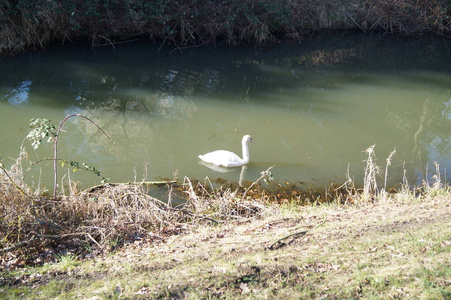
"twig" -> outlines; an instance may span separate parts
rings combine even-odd
[[[100,248],[98,249],[102,249],[101,245],[90,235],[92,234],[86,233],[85,233],[88,237],[89,238]]]
[[[28,173],[30,172],[33,167],[42,162],[46,161],[50,161],[52,162],[56,160],[53,158],[44,158],[39,160],[38,160],[30,164],[26,171],[24,173],[23,178],[27,177]],[[74,165],[72,167],[77,170],[86,171],[91,171],[92,173],[92,170],[85,168],[78,167]],[[66,163],[70,164],[72,162],[65,159],[61,159],[60,158],[56,159],[57,162]]]
[[[10,247],[5,248],[1,249],[0,250],[0,254],[3,253],[8,252],[13,250],[27,245],[36,239],[36,236],[34,236],[29,240],[20,242]]]
[[[385,176],[384,185],[384,192],[388,191],[387,190],[387,183],[388,171],[388,167],[391,166],[391,160],[393,156],[396,152],[396,148],[393,148],[395,149],[391,152],[386,160]]]
[[[134,182],[114,183],[109,183],[97,185],[86,189],[87,192],[92,192],[98,189],[105,187],[117,186],[122,185],[157,185],[174,184],[178,182],[174,180],[162,180],[160,181],[152,181]]]
[[[339,3],[343,6],[345,14],[357,27],[365,33],[367,33],[367,30],[366,30],[359,25],[348,13],[347,10],[348,12],[348,10],[344,3],[340,0]]]
[[[63,126],[68,119],[74,117],[79,117],[83,118],[87,120],[93,124],[108,138],[111,143],[115,146],[115,145],[114,141],[110,138],[102,128],[89,118],[80,114],[73,114],[65,117],[63,121],[59,124],[59,126],[54,138],[54,187],[53,196],[55,199],[58,185],[57,182],[57,165],[58,157],[57,159],[58,151],[58,139]]]
[[[3,166],[3,164],[0,160],[0,168],[5,174],[13,185],[18,190],[27,198],[31,198],[22,188],[17,185],[9,174]]]
[[[10,247],[0,249],[0,254],[3,253],[8,252],[21,247],[25,246],[29,244],[37,239],[47,239],[56,240],[71,236],[75,236],[84,235],[86,236],[94,242],[101,250],[101,245],[88,233],[84,232],[82,233],[71,233],[59,235],[43,235],[37,234],[31,237],[31,239],[24,241],[18,243]]]
[[[71,233],[60,235],[37,235],[34,237],[45,238],[55,240],[70,236],[73,236],[84,235],[88,237],[90,239],[101,249],[102,249],[101,245],[88,233],[87,232],[83,232],[81,233]]]
[[[62,230],[64,229],[54,221],[50,219],[50,222],[44,221],[42,220],[38,217],[33,204],[29,207],[31,208],[31,213],[35,219],[39,224],[39,225],[47,227],[51,227],[55,229]]]
[[[243,194],[242,199],[243,202],[245,198],[249,190],[251,190],[251,188],[263,179],[268,177],[270,176],[270,172],[269,171],[276,165],[272,166],[265,171],[261,172],[261,176],[247,188]]]
[[[296,238],[297,238],[302,235],[302,236],[306,234],[306,233],[315,229],[325,224],[327,217],[325,217],[323,221],[319,224],[312,228],[311,229],[297,232],[294,233],[284,237],[278,240],[272,244],[269,248],[271,250],[275,250],[287,245],[288,243],[281,242],[284,240],[289,239],[287,238],[293,237],[293,239],[290,243]]]
[[[47,222],[40,219],[37,215],[34,205],[34,201],[33,197],[29,196],[22,188],[17,185],[9,174],[4,167],[0,164],[0,170],[2,170],[16,189],[26,197],[26,198],[31,199],[32,203],[28,206],[31,208],[31,214],[40,225],[43,225],[52,227],[56,229],[61,230],[62,228],[55,221],[51,220],[50,221],[52,222]]]
[[[207,220],[216,223],[214,224],[219,224],[220,222],[220,221],[207,217],[203,216],[200,216],[192,213],[184,209],[172,208],[172,210],[177,211],[179,211],[188,215],[198,218]]]
[[[113,42],[108,38],[103,35],[99,35],[99,36],[107,41],[111,45],[113,49],[116,49]],[[100,45],[95,45],[98,46]]]

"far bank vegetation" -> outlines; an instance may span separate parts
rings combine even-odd
[[[93,46],[110,45],[141,39],[155,40],[161,43],[170,43],[178,47],[194,46],[223,42],[229,45],[236,45],[244,43],[272,43],[280,41],[293,41],[297,42],[314,33],[330,30],[357,30],[364,33],[393,34],[409,36],[436,35],[449,37],[451,33],[451,3],[446,0],[350,0],[307,0],[303,1],[283,0],[233,0],[223,1],[201,0],[160,0],[156,1],[136,0],[92,0],[46,1],[5,0],[0,3],[0,54],[10,54],[29,49],[45,47],[51,43],[74,43],[80,41],[90,41]]]

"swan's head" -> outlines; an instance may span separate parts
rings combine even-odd
[[[245,142],[250,142],[255,143],[253,139],[250,135],[244,135],[242,141]]]

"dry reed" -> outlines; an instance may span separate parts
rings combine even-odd
[[[167,203],[148,194],[146,183],[124,184],[108,184],[86,190],[79,190],[76,183],[67,176],[61,184],[69,187],[56,197],[45,196],[34,191],[25,184],[22,165],[27,156],[24,150],[22,155],[8,171],[1,163],[0,182],[0,231],[2,235],[0,254],[11,252],[18,249],[24,253],[39,253],[40,249],[54,249],[55,254],[63,244],[65,249],[74,248],[80,254],[84,251],[104,252],[137,240],[155,241],[164,239],[167,235],[178,234],[190,226],[206,222],[222,222],[234,220],[244,220],[263,215],[267,208],[261,202],[250,199],[242,199],[237,195],[238,191],[220,188],[215,189],[212,184],[208,187],[198,184],[195,188],[189,179],[185,177],[185,182],[182,188],[187,195],[186,203],[177,207],[170,205],[172,186],[168,186],[169,194]]]
[[[271,210],[269,203],[273,197],[261,187],[260,181],[268,177],[269,170],[263,172],[261,177],[246,188],[217,187],[206,177],[204,184],[196,183],[185,177],[181,189],[186,196],[186,203],[176,207],[171,206],[171,197],[172,185],[168,186],[169,194],[167,203],[149,195],[145,183],[106,185],[82,191],[68,178],[69,189],[67,195],[62,194],[55,198],[44,196],[40,190],[34,190],[26,185],[23,176],[23,165],[27,157],[26,151],[22,151],[20,157],[8,171],[0,159],[0,230],[2,239],[0,241],[0,261],[7,254],[20,249],[20,253],[33,257],[33,253],[38,253],[43,249],[53,249],[55,257],[61,244],[74,248],[78,254],[91,251],[104,252],[138,240],[151,242],[164,239],[168,235],[178,234],[192,226],[223,222],[244,222],[263,217]],[[388,167],[394,154],[394,150],[389,156],[386,162],[383,187],[377,186],[377,178],[382,171],[375,161],[374,145],[366,150],[367,156],[363,189],[359,190],[347,172],[348,181],[336,189],[333,201],[340,199],[340,203],[350,203],[357,204],[389,197],[401,200],[448,196],[451,190],[441,173],[439,165],[435,163],[435,173],[430,182],[426,179],[421,186],[412,189],[404,181],[401,191],[391,195],[386,192]],[[292,203],[306,203],[299,198],[306,194],[296,192],[297,200]],[[332,196],[326,192],[326,198]],[[290,189],[290,195],[295,191]]]
[[[266,205],[257,199],[247,198],[243,197],[248,190],[241,191],[241,197],[239,194],[239,188],[235,189],[219,187],[216,189],[207,177],[204,184],[196,183],[198,184],[194,186],[189,178],[185,177],[183,185],[188,196],[185,207],[188,210],[193,212],[198,215],[206,216],[209,218],[223,221],[238,220],[248,220],[255,217],[262,217],[268,209]]]

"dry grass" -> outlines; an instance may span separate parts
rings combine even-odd
[[[387,202],[422,201],[435,197],[443,197],[450,194],[450,186],[442,180],[439,166],[436,164],[436,174],[432,177],[431,182],[425,181],[420,187],[413,187],[403,184],[400,192],[393,194],[386,193],[386,179],[382,185],[377,183],[378,178],[386,178],[390,160],[395,152],[388,157],[384,175],[376,162],[374,146],[367,148],[368,159],[366,160],[364,184],[362,189],[357,188],[349,175],[346,183],[339,187],[332,187],[323,194],[307,195],[288,186],[285,192],[277,191],[276,197],[260,186],[260,180],[268,178],[269,170],[262,172],[262,177],[246,188],[236,187],[215,187],[207,177],[204,184],[194,183],[186,177],[180,189],[186,196],[186,203],[178,207],[173,207],[171,203],[172,184],[168,184],[169,196],[166,202],[153,197],[149,193],[145,183],[105,185],[84,191],[78,190],[76,184],[72,182],[67,183],[70,187],[66,193],[62,190],[58,197],[49,197],[39,189],[33,190],[25,185],[23,165],[27,158],[26,152],[22,151],[21,155],[9,171],[1,165],[0,184],[0,208],[2,240],[0,246],[4,264],[14,267],[19,265],[39,263],[43,262],[42,253],[46,252],[48,257],[54,260],[58,253],[63,254],[71,253],[82,257],[94,253],[104,253],[140,240],[152,241],[163,240],[168,236],[179,234],[201,224],[221,224],[247,222],[265,218],[275,204],[280,203],[295,205],[313,203],[335,203],[339,205],[362,205],[366,203]],[[28,260],[20,260],[25,256],[29,256]]]
[[[61,256],[58,263],[37,268],[0,274],[3,282],[0,286],[0,292],[9,297],[23,296],[37,299],[64,298],[198,299],[202,298],[253,299],[313,299],[324,298],[335,299],[352,298],[375,299],[386,298],[405,299],[446,299],[451,295],[449,255],[451,250],[450,238],[451,196],[439,197],[402,203],[396,201],[355,206],[326,205],[297,207],[272,206],[270,214],[249,222],[225,222],[218,225],[198,224],[182,235],[174,235],[164,240],[151,243],[137,241],[109,255],[98,257],[90,261],[78,261],[69,256]],[[306,229],[306,233],[285,241],[284,245],[275,250],[269,248],[276,240]],[[325,219],[325,225],[317,227]]]
[[[197,214],[201,214],[207,216],[212,219],[228,221],[237,220],[237,221],[263,217],[267,209],[265,203],[260,199],[245,198],[246,190],[240,190],[237,187],[233,192],[231,188],[226,188],[220,187],[215,189],[209,179],[207,177],[205,184],[198,184],[194,187],[189,178],[185,178],[184,187],[188,196],[184,208]]]
[[[130,184],[107,184],[86,190],[79,190],[74,182],[61,183],[61,186],[70,186],[66,191],[62,189],[57,197],[51,197],[39,190],[34,191],[25,185],[23,165],[27,157],[26,152],[22,151],[22,155],[8,171],[1,164],[0,177],[0,231],[2,235],[0,254],[6,254],[3,258],[3,262],[13,267],[18,265],[42,263],[42,252],[53,253],[54,258],[57,253],[65,254],[70,253],[83,257],[92,253],[105,253],[138,240],[161,240],[168,236],[181,233],[191,227],[202,223],[217,224],[221,222],[240,221],[262,217],[267,209],[263,202],[249,197],[244,198],[243,191],[209,187],[200,184],[194,185],[186,178],[184,184],[179,189],[186,194],[186,204],[174,208],[171,202],[172,183],[168,183],[169,195],[166,202],[151,196],[145,182]],[[28,260],[18,259],[28,256]]]
[[[400,193],[388,194],[376,180],[385,176],[376,164],[374,147],[369,147],[365,170],[371,188],[357,189],[351,179],[334,192],[342,198],[320,204],[321,199],[304,206],[298,205],[302,193],[281,205],[270,201],[267,191],[261,190],[257,181],[245,188],[217,187],[207,179],[202,185],[185,178],[181,189],[186,195],[186,205],[173,208],[170,198],[165,202],[150,196],[144,183],[102,186],[80,192],[73,183],[67,192],[55,198],[43,196],[24,185],[22,169],[27,156],[25,151],[10,170],[1,165],[0,182],[1,243],[0,294],[10,298],[29,297],[38,299],[103,297],[110,298],[180,298],[187,299],[210,298],[266,298],[283,299],[296,297],[309,298],[379,298],[385,295],[395,298],[422,298],[445,299],[451,295],[450,283],[451,267],[447,261],[450,251],[451,188],[443,179],[438,164],[433,178],[415,189],[404,185]],[[37,266],[32,269],[16,268],[30,264]],[[81,258],[92,258],[82,263]],[[365,189],[369,196],[362,196]]]

